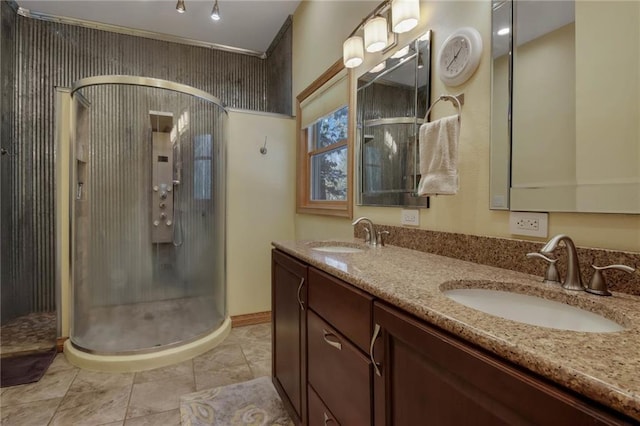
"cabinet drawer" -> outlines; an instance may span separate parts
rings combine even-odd
[[[308,389],[308,426],[339,426],[340,424],[325,405],[311,386],[309,386]]]
[[[317,313],[326,321],[354,343],[364,352],[368,352],[372,331],[371,325],[373,297],[366,293],[325,273],[314,268],[309,268],[309,278],[308,299],[309,307]]]
[[[340,423],[348,425],[371,425],[371,396],[370,389],[371,367],[370,360],[344,337],[312,311],[308,311],[307,318],[308,334],[307,338],[308,350],[308,381]]]

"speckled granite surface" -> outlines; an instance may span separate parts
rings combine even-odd
[[[601,297],[582,292],[569,292],[556,285],[540,283],[540,277],[390,245],[372,248],[362,244],[362,240],[343,241],[343,244],[361,246],[365,251],[345,254],[321,252],[312,248],[325,243],[314,241],[273,242],[275,247],[352,284],[375,296],[551,380],[640,421],[640,297],[616,292],[613,297]],[[592,333],[557,330],[524,324],[486,314],[455,302],[444,295],[440,290],[461,287],[485,287],[511,290],[566,302],[600,314],[627,327],[624,331],[612,333]],[[469,251],[468,245],[462,247]]]
[[[376,230],[386,230],[390,232],[386,242],[393,245],[454,258],[526,273],[543,276],[546,269],[546,263],[540,260],[525,259],[526,253],[539,251],[543,247],[543,243],[521,240],[480,236],[383,225],[376,225]],[[592,264],[599,266],[618,264],[628,265],[636,269],[636,273],[630,274],[612,269],[605,273],[607,282],[611,290],[640,296],[640,253],[577,247],[582,276],[586,286],[593,273]],[[566,270],[566,252],[562,247],[555,251],[555,257],[559,259],[557,264],[563,278]],[[364,238],[363,226],[355,226],[353,235],[358,238]]]

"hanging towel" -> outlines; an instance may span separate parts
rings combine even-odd
[[[457,166],[458,152],[458,139],[460,124],[458,114],[422,124],[419,131],[420,171],[421,177],[418,187],[418,195],[422,196],[431,195],[455,195],[458,190],[458,170]]]

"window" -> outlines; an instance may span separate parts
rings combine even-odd
[[[323,117],[311,126],[307,132],[308,136],[308,151],[310,167],[310,193],[312,201],[345,201],[347,197],[347,156],[347,125],[348,107],[344,106],[335,112]]]
[[[297,212],[351,217],[351,181],[350,174],[352,159],[349,131],[348,84],[347,74],[340,60],[298,96],[297,121],[299,132],[298,149]]]

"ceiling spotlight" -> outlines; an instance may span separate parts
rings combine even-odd
[[[184,13],[186,10],[184,0],[178,0],[176,7],[177,12],[180,13]]]
[[[211,19],[217,21],[221,19],[220,15],[218,3],[218,0],[215,0],[215,1],[211,14]]]

